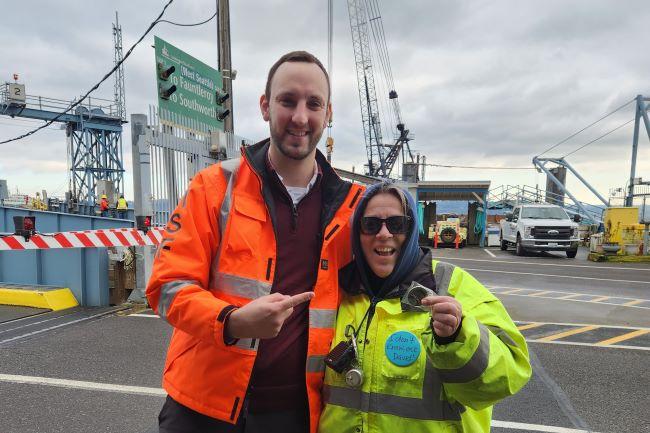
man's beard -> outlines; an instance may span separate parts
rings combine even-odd
[[[313,152],[321,138],[324,131],[322,131],[317,135],[311,136],[311,139],[308,143],[306,151],[301,150],[297,154],[294,147],[285,144],[282,138],[291,139],[291,137],[288,133],[280,134],[276,134],[274,131],[274,126],[272,121],[269,122],[270,128],[271,142],[275,144],[276,148],[286,157],[298,161],[303,160],[313,153]]]

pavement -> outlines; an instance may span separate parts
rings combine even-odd
[[[467,269],[494,292],[506,306],[528,341],[534,372],[533,378],[520,393],[501,402],[494,409],[493,433],[555,432],[559,433],[610,432],[649,433],[648,392],[650,388],[650,310],[646,301],[650,301],[650,264],[587,263],[584,250],[574,259],[544,254],[522,257],[495,249],[466,248],[459,250],[436,249],[433,255]],[[164,401],[164,393],[160,385],[165,353],[172,329],[149,311],[118,308],[89,309],[77,308],[57,313],[0,307],[0,393],[3,397],[0,413],[1,433],[90,432],[148,433],[155,431],[157,415]]]

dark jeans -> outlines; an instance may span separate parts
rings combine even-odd
[[[307,409],[292,411],[255,413],[246,413],[242,412],[239,420],[235,425],[206,416],[184,406],[168,396],[159,415],[159,433],[309,433],[309,419]]]

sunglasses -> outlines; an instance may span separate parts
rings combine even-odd
[[[360,226],[362,234],[371,235],[376,235],[381,229],[384,223],[385,223],[388,230],[391,234],[404,234],[408,231],[411,221],[411,217],[402,215],[400,216],[392,216],[384,219],[377,217],[362,217]]]

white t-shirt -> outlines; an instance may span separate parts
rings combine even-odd
[[[304,198],[316,182],[318,174],[318,166],[315,160],[314,162],[314,173],[311,179],[306,187],[299,187],[289,186],[285,185],[283,178],[278,173],[278,177],[286,189],[292,199],[294,206],[297,206],[303,197]]]

